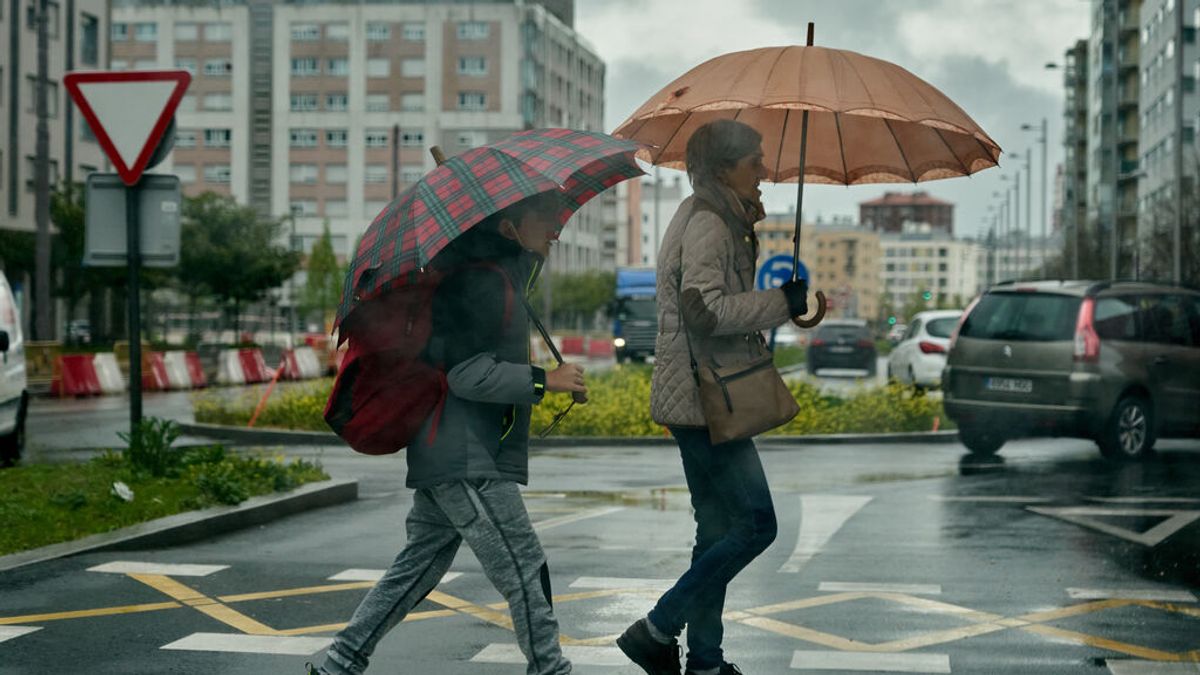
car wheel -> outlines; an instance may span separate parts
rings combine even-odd
[[[20,459],[25,442],[25,430],[28,402],[28,395],[24,395],[18,411],[16,428],[8,434],[0,437],[0,467],[12,466]]]
[[[1115,408],[1098,441],[1102,454],[1110,459],[1127,461],[1143,459],[1151,453],[1155,440],[1152,407],[1146,399],[1136,396],[1129,396],[1121,400]]]
[[[876,359],[872,358],[868,364],[866,369],[869,378],[874,378],[877,374],[877,366]]]
[[[959,438],[962,443],[972,454],[982,456],[995,455],[1007,440],[1001,432],[976,424],[964,424],[959,427]]]

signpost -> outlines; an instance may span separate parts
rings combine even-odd
[[[190,74],[183,70],[125,72],[79,71],[68,73],[63,78],[64,86],[77,106],[126,187],[124,193],[126,249],[125,262],[128,274],[130,360],[129,377],[131,434],[136,434],[142,416],[140,281],[142,239],[139,227],[143,205],[139,190],[142,175],[146,169],[164,158],[173,142],[173,136],[167,133],[173,126],[173,116],[191,80]],[[169,201],[160,201],[160,214],[173,213],[176,223],[178,219],[178,198],[173,212],[167,205]],[[89,202],[89,243],[93,234],[90,230],[93,221]],[[101,261],[93,260],[91,264],[112,264],[110,259]],[[89,179],[89,189],[94,181]]]
[[[795,278],[809,281],[809,273],[804,263],[791,255],[785,254],[779,254],[765,260],[756,275],[756,285],[759,290],[766,290],[779,288],[785,283],[793,279],[793,263],[796,263]],[[777,328],[771,331],[770,348],[773,352],[775,345]]]

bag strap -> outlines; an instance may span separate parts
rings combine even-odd
[[[527,297],[525,293],[517,290],[516,284],[506,269],[499,265],[492,263],[495,267],[505,278],[508,282],[513,293],[519,297],[527,313],[529,319],[534,325],[559,365],[563,364],[564,360],[558,349],[554,344],[548,332],[538,317]]]
[[[699,205],[700,201],[699,197],[694,197],[680,234],[680,261],[679,276],[677,282],[677,307],[679,314],[679,327],[684,334],[689,356],[689,362],[695,382],[699,385],[700,381],[698,366],[690,339],[689,329],[684,314],[684,307],[682,301],[682,281],[684,270],[684,249],[686,230]]]

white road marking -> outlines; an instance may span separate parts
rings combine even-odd
[[[1160,589],[1103,589],[1067,588],[1068,595],[1073,599],[1092,600],[1120,599],[1192,603],[1197,602],[1197,597],[1191,592]]]
[[[127,561],[114,561],[97,566],[91,567],[86,571],[107,573],[126,574],[153,574],[169,576],[198,577],[203,577],[228,568],[228,565],[208,565],[186,564],[154,563]]]
[[[925,653],[895,653],[879,652],[867,653],[832,651],[804,651],[796,650],[791,663],[792,670],[829,670],[942,674],[951,673],[949,658],[947,654]]]
[[[1032,503],[1042,503],[1054,501],[1052,497],[1036,496],[991,496],[987,495],[969,496],[956,496],[930,495],[929,498],[934,501],[949,502],[994,503],[1019,503],[1023,504]]]
[[[1028,506],[1028,510],[1043,515],[1051,516],[1149,547],[1155,547],[1164,540],[1200,518],[1200,511],[1190,510],[1150,509],[1095,507],[1067,507],[1057,508]],[[1105,517],[1166,517],[1164,521],[1141,533],[1092,518],[1096,516]]]
[[[934,584],[913,584],[879,583],[833,582],[820,582],[819,591],[826,592],[864,592],[887,593],[900,593],[916,595],[940,595],[942,591],[942,586]]]
[[[0,643],[31,633],[35,632],[42,629],[42,627],[9,625],[9,626],[0,625]]]
[[[651,547],[639,546],[617,545],[600,545],[591,547],[592,550],[617,551],[632,551],[651,552],[674,553],[692,553],[693,547]],[[553,544],[544,544],[544,547],[553,548]]]
[[[1106,660],[1106,664],[1112,675],[1195,675],[1200,674],[1200,664],[1174,663],[1147,661],[1119,660],[1111,659]]]
[[[796,573],[823,548],[833,536],[848,520],[874,498],[869,496],[808,495],[801,495],[801,521],[795,549],[791,557],[778,571],[782,573]]]
[[[328,637],[303,637],[233,634],[203,633],[195,633],[160,648],[166,650],[179,650],[305,656],[317,653],[325,649],[332,643],[333,639]]]
[[[577,513],[544,520],[534,524],[534,530],[540,532],[563,525],[573,523],[584,520],[604,516],[624,510],[625,507],[602,507]]]
[[[562,647],[563,655],[576,666],[607,666],[612,667],[630,665],[629,659],[616,647],[574,646],[568,645]],[[527,660],[516,644],[492,643],[471,658],[471,662],[503,664],[526,664]]]
[[[1185,504],[1200,503],[1200,499],[1193,498],[1171,497],[1160,497],[1156,498],[1150,497],[1084,497],[1090,501],[1105,503],[1131,504],[1150,503],[1176,503]]]
[[[381,569],[348,569],[327,578],[330,581],[367,581],[376,582],[380,580],[387,570]],[[440,579],[439,584],[446,583],[460,577],[463,573],[453,572],[448,572]]]
[[[570,584],[569,588],[598,589],[635,589],[668,590],[677,582],[673,579],[631,578],[596,577],[580,577]]]

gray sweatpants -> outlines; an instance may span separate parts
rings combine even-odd
[[[358,675],[364,672],[379,640],[433,590],[450,566],[461,542],[465,540],[482,566],[487,577],[508,602],[519,646],[528,660],[527,675],[563,675],[571,672],[571,664],[561,655],[558,624],[551,607],[549,577],[544,554],[524,506],[517,484],[511,481],[481,480],[453,482],[415,491],[413,506],[407,518],[407,544],[381,579],[362,600],[348,624],[335,638],[322,667],[333,675]]]

